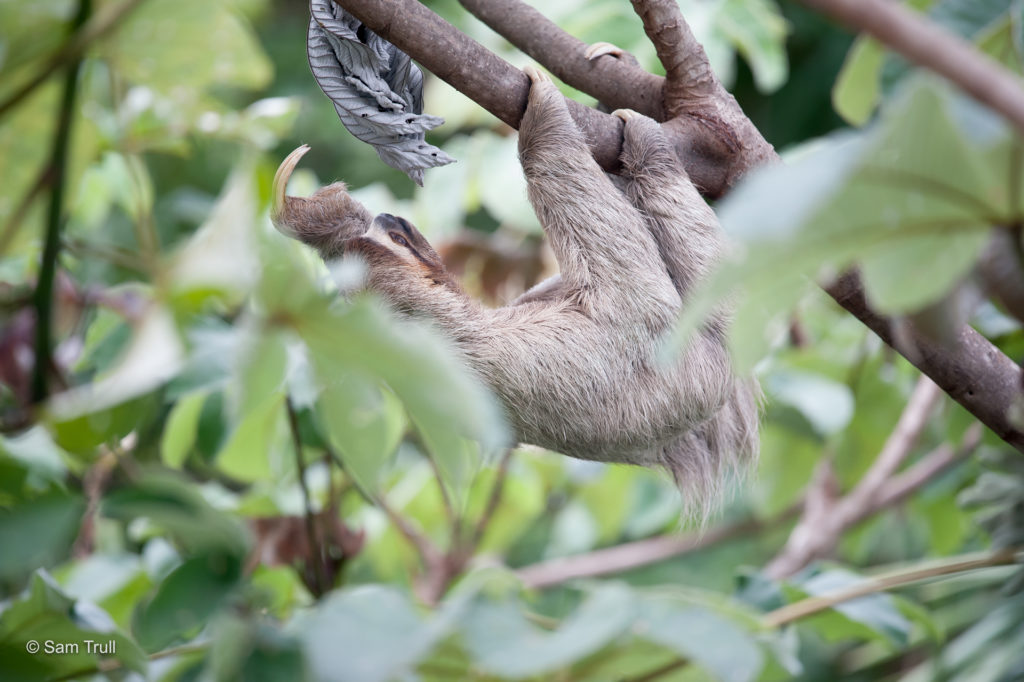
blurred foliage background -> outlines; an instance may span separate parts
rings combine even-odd
[[[932,323],[936,336],[968,320],[1012,358],[1024,352],[1021,324],[975,274],[994,232],[1021,225],[1021,143],[1000,120],[866,40],[855,40],[791,1],[683,0],[680,5],[722,79],[789,164],[756,174],[719,207],[724,227],[747,248],[710,283],[694,309],[712,304],[738,284],[747,288],[732,337],[738,359],[758,373],[767,392],[760,465],[704,529],[681,520],[679,495],[665,476],[648,470],[578,461],[529,448],[506,451],[507,431],[491,398],[464,373],[432,331],[395,317],[368,296],[338,297],[359,275],[351,262],[327,268],[308,249],[273,232],[265,213],[277,162],[302,142],[313,147],[290,187],[296,195],[341,178],[372,211],[402,214],[424,231],[473,294],[499,305],[554,271],[526,197],[513,131],[428,73],[425,110],[448,121],[429,138],[459,162],[428,172],[421,190],[345,132],[305,65],[306,4],[265,0],[0,0],[0,678],[14,680],[450,680],[477,679],[645,680],[1024,680],[1024,579],[1012,560],[1024,541],[1024,467],[1021,459],[808,282],[859,263],[874,308]],[[915,0],[912,4],[1020,73],[1023,14],[1019,3],[997,0]],[[536,3],[548,17],[584,42],[613,42],[660,71],[640,23],[624,0]],[[860,491],[869,500],[814,553],[779,568],[803,505],[826,516]],[[490,49],[520,67],[528,60],[449,0],[426,3]],[[52,278],[53,360],[41,376],[35,371],[37,284]],[[921,422],[880,484],[872,480],[900,417]],[[81,644],[77,654],[29,653],[27,641]],[[871,594],[827,608],[812,597],[851,589]],[[47,229],[60,222],[58,254],[44,254]],[[52,395],[42,409],[28,409],[41,381]],[[114,646],[89,653],[86,639]],[[77,79],[65,75],[83,55]]]

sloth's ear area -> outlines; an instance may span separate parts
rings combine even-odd
[[[371,223],[370,213],[360,204],[349,196],[346,185],[339,181],[321,189],[308,198],[286,196],[285,191],[289,179],[299,161],[310,149],[307,145],[302,145],[286,157],[275,174],[272,190],[271,220],[277,229],[285,235],[299,240],[317,249],[325,260],[337,258],[343,255],[345,242],[366,232]]]

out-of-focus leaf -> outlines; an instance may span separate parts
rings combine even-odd
[[[116,365],[92,382],[59,394],[52,398],[49,405],[50,419],[56,423],[64,422],[117,405],[152,390],[166,381],[175,374],[182,364],[184,353],[173,318],[168,310],[161,305],[153,303],[148,308],[135,330],[132,340]]]
[[[404,432],[405,422],[400,404],[389,391],[384,391],[354,371],[336,383],[325,388],[316,404],[316,413],[322,428],[344,462],[346,471],[364,491],[379,491],[380,475],[390,463]]]
[[[904,645],[910,640],[911,624],[898,607],[891,596],[883,593],[875,593],[844,602],[833,607],[834,612],[841,615],[848,624],[856,624],[860,626],[861,634],[883,638],[899,645]],[[860,582],[864,579],[846,570],[831,569],[812,576],[800,582],[800,588],[809,595],[815,596],[847,588]],[[857,631],[841,625],[837,619],[823,619],[817,624],[817,629],[830,638],[848,637]]]
[[[254,237],[257,226],[255,190],[251,165],[243,162],[232,174],[221,197],[205,223],[175,256],[172,267],[172,279],[176,297],[183,302],[198,292],[205,299],[212,292],[219,292],[230,301],[238,301],[252,289],[260,273]]]
[[[853,126],[860,126],[866,123],[874,112],[881,96],[880,76],[885,56],[884,48],[875,40],[866,36],[858,38],[850,49],[832,92],[833,105],[837,113]]]
[[[833,381],[823,376],[809,373],[792,371],[773,372],[766,378],[765,385],[766,392],[772,396],[773,401],[793,407],[808,421],[819,435],[824,436],[835,434],[845,428],[853,415],[854,403],[852,394],[846,385]]]
[[[773,0],[723,0],[717,15],[717,27],[727,35],[750,66],[758,89],[762,92],[769,93],[779,88],[788,78],[788,62],[785,49],[785,39],[787,31],[786,21]]]
[[[283,415],[284,396],[279,392],[265,396],[259,406],[252,409],[235,428],[216,457],[216,462],[219,469],[239,481],[252,482],[271,479],[273,472],[269,458],[270,452],[276,441],[275,434],[280,432]]]
[[[194,636],[210,617],[230,595],[241,577],[241,558],[235,555],[217,552],[212,552],[192,557],[173,570],[161,583],[152,599],[143,607],[136,622],[135,631],[140,645],[147,651],[152,652],[166,647],[180,638]]]
[[[17,436],[7,437],[0,436],[0,453],[15,460],[25,467],[28,476],[25,482],[28,487],[35,490],[43,490],[53,483],[62,483],[67,472],[65,461],[71,457],[60,448],[43,428],[37,426]]]
[[[233,11],[230,2],[221,0],[149,0],[132,12],[121,27],[102,45],[103,53],[128,80],[146,85],[178,98],[181,103],[193,102],[198,92],[211,85],[224,83],[235,87],[257,88],[266,84],[272,76],[271,65],[249,28]]]
[[[459,624],[463,639],[477,666],[490,673],[505,678],[519,679],[553,672],[597,651],[623,633],[637,616],[632,592],[623,584],[609,583],[594,588],[579,608],[563,621],[556,631],[550,632],[540,630],[526,619],[519,606],[511,602],[492,602],[481,598],[472,603]]]
[[[21,580],[34,569],[40,567],[50,567],[69,554],[71,546],[77,535],[85,508],[84,500],[79,495],[56,491],[22,501],[6,509],[0,509],[0,547],[4,548],[0,555],[0,580]]]
[[[66,595],[46,572],[40,570],[33,577],[28,591],[20,598],[5,605],[0,613],[0,658],[3,662],[3,674],[9,680],[51,679],[94,667],[100,658],[115,659],[128,669],[141,673],[145,672],[147,664],[146,657],[133,640],[120,631],[104,611],[90,602],[76,601]],[[103,656],[87,651],[87,640],[106,647],[112,642],[115,653]],[[35,642],[39,647],[34,655],[27,648],[29,642]],[[77,648],[57,649],[75,643]]]
[[[212,554],[225,551],[239,557],[245,555],[247,542],[244,530],[237,521],[225,512],[215,510],[201,496],[195,486],[191,485],[183,479],[167,475],[150,475],[130,486],[115,490],[105,497],[102,506],[102,513],[106,516],[127,522],[140,518],[147,518],[173,536],[189,551]]]
[[[402,677],[448,633],[450,622],[441,617],[425,620],[418,615],[408,597],[392,587],[367,585],[335,593],[295,624],[295,631],[300,634],[307,662],[316,679],[335,682],[383,682]]]
[[[301,682],[307,678],[300,645],[296,638],[289,636],[270,626],[246,621],[240,618],[222,618],[216,624],[206,672],[215,680],[243,680],[255,682],[276,682],[282,680]]]
[[[195,442],[201,411],[207,396],[201,392],[197,392],[180,399],[174,406],[169,415],[161,438],[160,451],[163,462],[168,466],[175,469],[180,469],[184,463]]]
[[[756,679],[765,663],[764,655],[752,636],[730,621],[702,607],[680,605],[670,601],[647,597],[642,603],[641,611],[636,627],[638,635],[672,649],[714,675],[716,679],[732,682],[748,682]]]
[[[799,281],[833,275],[857,263],[864,264],[865,284],[873,309],[890,313],[911,313],[941,298],[963,277],[984,241],[991,221],[1011,221],[1003,194],[1009,165],[990,161],[1009,139],[992,125],[979,128],[962,115],[959,97],[933,80],[916,80],[872,127],[860,134],[846,133],[799,155],[792,163],[753,173],[722,205],[719,214],[725,230],[746,241],[736,255],[747,260],[722,267],[683,315],[682,330],[691,330],[722,295],[744,285],[731,338],[740,365],[749,366],[775,339],[764,330],[793,306],[800,292]],[[938,250],[949,267],[939,273],[932,264]]]
[[[412,419],[427,438],[440,445],[454,442],[447,439],[465,436],[479,440],[485,450],[497,450],[506,440],[507,431],[496,401],[454,359],[438,338],[423,327],[386,316],[366,300],[338,312],[315,307],[295,321],[296,329],[310,350],[312,364],[326,386],[343,379],[354,370],[382,379],[401,400]],[[445,448],[438,463],[442,470],[456,472],[446,457],[462,457],[458,450]],[[467,480],[449,476],[449,484],[464,485]]]

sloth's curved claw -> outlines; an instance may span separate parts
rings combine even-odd
[[[283,228],[280,221],[285,205],[285,191],[290,177],[300,160],[310,149],[309,145],[303,144],[290,153],[282,162],[275,173],[272,186],[272,202],[270,215],[273,222],[278,229]]]
[[[617,58],[627,54],[623,49],[613,44],[606,42],[597,42],[588,46],[584,52],[584,56],[588,61],[592,61],[604,55],[610,55]]]
[[[639,118],[643,115],[631,109],[617,109],[610,114],[615,116],[626,122],[632,119]]]
[[[532,83],[551,82],[550,77],[544,72],[532,64],[524,67],[523,71],[531,81]]]

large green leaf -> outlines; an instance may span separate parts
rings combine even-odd
[[[334,682],[383,682],[402,677],[447,634],[451,622],[439,617],[424,619],[419,615],[406,595],[391,587],[376,585],[366,585],[333,594],[313,611],[297,620],[293,628],[301,637],[306,658],[316,679]]]
[[[7,680],[34,680],[51,679],[85,670],[95,670],[100,659],[115,659],[129,670],[145,673],[147,665],[146,657],[134,641],[119,630],[107,614],[92,603],[75,600],[65,594],[45,571],[38,571],[33,577],[29,588],[23,596],[5,605],[0,612],[0,669]],[[106,654],[90,652],[90,642],[115,650]]]
[[[317,401],[316,412],[321,428],[344,462],[346,470],[363,490],[378,492],[381,474],[390,463],[405,430],[405,421],[401,405],[390,391],[383,390],[355,371],[338,382],[325,388]]]
[[[86,503],[80,495],[55,491],[19,502],[8,508],[0,510],[0,546],[3,550],[0,554],[0,580],[21,580],[33,570],[40,567],[50,567],[70,553],[71,546],[78,533]]]
[[[765,663],[764,655],[753,636],[732,622],[705,608],[675,604],[671,601],[649,598],[642,601],[641,614],[638,623],[639,634],[645,638],[668,647],[712,673],[716,679],[728,682],[748,682],[757,678]]]
[[[225,552],[240,557],[245,555],[247,542],[244,530],[235,518],[224,512],[215,509],[204,500],[195,486],[182,478],[165,474],[151,474],[129,486],[115,490],[105,497],[102,506],[103,515],[128,522],[140,518],[147,518],[175,538],[189,551],[206,553]]]
[[[143,606],[136,621],[135,629],[140,645],[146,650],[152,652],[166,647],[181,638],[190,639],[222,605],[232,593],[241,577],[241,558],[227,553],[213,552],[192,557],[173,570],[160,584],[153,598]]]
[[[609,583],[595,587],[581,605],[552,632],[542,631],[527,620],[520,606],[510,601],[493,602],[481,597],[471,605],[459,624],[463,639],[477,666],[486,671],[503,678],[519,679],[553,672],[593,653],[612,642],[632,624],[637,614],[633,592],[623,584]]]

